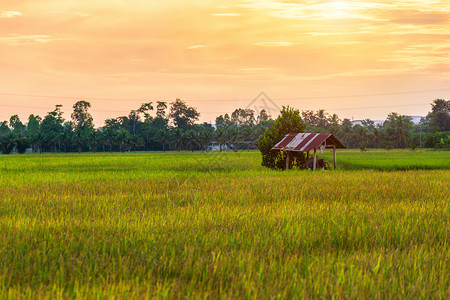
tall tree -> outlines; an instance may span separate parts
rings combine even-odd
[[[195,108],[187,106],[185,102],[177,98],[175,102],[171,103],[170,116],[173,120],[175,126],[181,129],[186,129],[194,124],[194,122],[198,120],[200,114],[199,114]]]
[[[398,113],[390,113],[385,121],[385,125],[387,129],[387,133],[391,139],[393,139],[396,143],[397,147],[405,148],[408,147],[408,140],[413,123],[411,117],[397,114]]]
[[[20,138],[21,137],[23,137],[26,133],[26,126],[22,123],[20,119],[17,115],[13,115],[10,119],[10,125],[15,135]]]
[[[83,100],[76,102],[73,107],[74,110],[71,116],[75,129],[80,129],[93,128],[93,119],[92,115],[88,111],[91,106],[92,105],[88,102]]]
[[[42,121],[42,118],[36,115],[31,114],[28,119],[26,133],[32,145],[32,148],[33,152],[39,150],[38,139],[37,139],[40,132],[40,125]]]
[[[239,108],[234,111],[231,115],[231,121],[236,124],[239,125],[244,125],[253,126],[255,122],[254,111],[251,109],[243,109]]]
[[[49,151],[57,152],[57,146],[60,142],[61,135],[64,130],[63,124],[65,119],[62,117],[62,113],[61,109],[62,105],[56,105],[54,110],[48,113],[44,118],[42,122],[40,127],[40,131],[42,134],[43,139],[43,143],[52,149]]]
[[[259,123],[263,121],[267,121],[271,119],[271,117],[267,112],[265,109],[262,109],[259,114],[257,118],[257,123]]]
[[[90,137],[92,137],[92,133],[94,130],[93,119],[92,115],[88,111],[91,106],[89,102],[81,100],[75,103],[73,107],[74,111],[71,115],[72,119],[72,123],[74,128],[74,143],[77,145],[78,153],[82,152],[82,147],[88,142]]]
[[[157,101],[157,108],[156,117],[159,118],[165,118],[166,116],[167,103],[163,101]]]
[[[450,131],[450,100],[447,101],[443,99],[435,99],[432,104],[432,111],[428,114],[429,122],[429,126],[436,129],[438,131]]]
[[[150,114],[150,110],[151,111],[155,108],[152,106],[152,102],[147,102],[149,103],[143,103],[139,109],[138,110],[139,112],[143,114],[144,118],[144,122],[149,122],[153,119],[152,118]]]

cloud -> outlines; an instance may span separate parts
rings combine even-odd
[[[410,13],[403,15],[400,16],[391,20],[391,22],[403,24],[416,24],[420,25],[435,24],[439,24],[446,23],[449,19],[449,18],[448,14],[440,13],[426,13],[414,12],[410,12]]]
[[[0,12],[0,18],[12,18],[24,15],[20,12],[16,11],[2,11],[4,12]]]
[[[5,42],[9,45],[22,45],[31,44],[42,43],[46,43],[59,39],[54,39],[50,37],[52,36],[46,35],[26,35],[22,36],[18,35],[13,35],[15,36],[5,37],[0,37],[0,42]]]
[[[186,48],[189,49],[196,49],[208,47],[205,45],[192,45]]]
[[[252,68],[242,68],[239,70],[244,71],[257,71],[272,70],[272,68],[262,67],[256,67]]]
[[[259,42],[252,44],[258,46],[273,47],[286,47],[290,46],[295,45],[295,43],[289,42]]]
[[[86,13],[80,12],[76,12],[72,14],[82,17],[91,17],[91,15]]]
[[[237,16],[239,16],[242,14],[236,13],[215,13],[211,15],[216,16],[231,17]]]

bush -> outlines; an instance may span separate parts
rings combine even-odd
[[[388,150],[392,150],[393,148],[392,143],[390,141],[386,141],[385,144],[385,149]]]
[[[360,144],[360,150],[362,151],[366,151],[366,144],[362,142]]]
[[[425,138],[425,146],[429,148],[445,148],[446,140],[447,142],[450,137],[450,131],[447,131],[443,132],[435,132],[427,134]],[[448,146],[448,141],[447,143],[447,148]]]
[[[260,136],[257,145],[262,154],[262,166],[274,169],[284,169],[286,165],[286,155],[283,151],[271,150],[273,146],[274,146],[284,138],[286,134],[293,133],[300,133],[304,132],[305,126],[300,115],[300,110],[283,106],[281,113],[275,121],[272,127],[266,129],[264,135]],[[305,163],[305,155],[301,152],[292,152],[291,155],[290,166],[303,166]]]

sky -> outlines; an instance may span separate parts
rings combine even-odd
[[[80,99],[90,101],[96,125],[101,127],[104,119],[124,115],[144,102],[173,101],[178,97],[197,108],[201,115],[200,120],[214,123],[216,116],[241,108],[260,109],[267,105],[273,116],[277,108],[287,105],[303,110],[323,109],[344,118],[384,120],[389,112],[424,116],[430,109],[430,103],[437,98],[450,99],[450,1],[426,1],[404,0],[400,1],[254,0],[166,0],[0,0],[0,121],[17,113],[24,122],[31,113],[43,116],[58,104],[62,104],[65,118],[69,120],[73,104]],[[257,98],[263,91],[267,101]]]

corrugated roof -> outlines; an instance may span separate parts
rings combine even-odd
[[[272,150],[296,151],[301,152],[308,152],[323,145],[328,146],[335,146],[339,149],[345,149],[346,147],[336,138],[332,134],[320,133],[291,133],[286,135],[283,139],[272,148]]]

